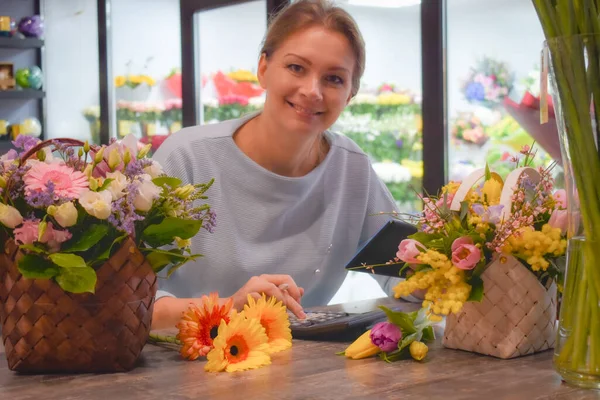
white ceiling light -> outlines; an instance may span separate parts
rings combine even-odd
[[[397,8],[409,6],[419,5],[421,2],[421,0],[347,0],[348,5],[363,6],[377,7],[392,8]]]

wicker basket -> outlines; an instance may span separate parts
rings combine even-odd
[[[11,240],[5,246],[6,254],[0,254],[0,318],[4,346],[9,368],[14,371],[33,373],[72,372],[111,372],[132,370],[148,338],[157,284],[157,277],[132,240],[128,239],[112,257],[96,271],[98,278],[95,294],[80,294],[66,293],[52,280],[26,279],[18,272],[17,263],[22,254]]]
[[[512,256],[503,256],[492,262],[482,275],[484,286],[484,297],[481,303],[467,302],[458,314],[452,314],[447,317],[443,340],[443,345],[448,348],[464,350],[505,359],[531,354],[553,348],[556,340],[557,291],[555,282],[547,289],[539,281],[525,266]]]

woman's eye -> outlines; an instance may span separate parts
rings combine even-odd
[[[328,81],[334,84],[339,85],[343,85],[344,81],[341,77],[334,75],[327,77],[327,79]]]
[[[289,69],[293,72],[298,73],[302,71],[303,69],[303,67],[299,65],[295,64],[290,64],[289,66],[288,64],[288,69]]]

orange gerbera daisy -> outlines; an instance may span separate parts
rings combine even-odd
[[[177,325],[179,331],[177,338],[183,343],[180,352],[183,357],[193,361],[199,357],[206,356],[213,347],[213,342],[217,334],[219,326],[222,321],[229,324],[232,314],[233,301],[231,298],[223,305],[219,305],[219,298],[217,293],[211,293],[209,296],[203,295],[200,300],[200,304],[191,304],[188,310],[184,314],[181,320]]]
[[[267,342],[268,340],[265,330],[260,324],[257,319],[246,319],[243,312],[233,316],[228,324],[223,319],[218,329],[218,334],[214,341],[214,348],[208,353],[207,358],[208,361],[205,366],[205,370],[211,372],[218,372],[223,371],[232,372],[258,368],[270,364],[271,360],[268,351],[269,346]]]
[[[244,307],[244,314],[249,319],[256,318],[265,329],[268,338],[269,348],[269,353],[275,353],[292,347],[292,338],[289,319],[286,308],[280,300],[278,303],[275,297],[271,297],[267,300],[265,293],[257,301],[249,294],[247,303]]]

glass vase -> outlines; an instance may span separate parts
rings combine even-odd
[[[598,129],[600,125],[600,35],[577,35],[568,37],[560,37],[546,41],[544,50],[548,57],[553,106],[549,111],[555,113],[559,134],[567,200],[567,224],[566,228],[568,240],[566,269],[562,297],[554,358],[555,369],[567,383],[581,387],[600,389],[600,154],[597,147]]]

